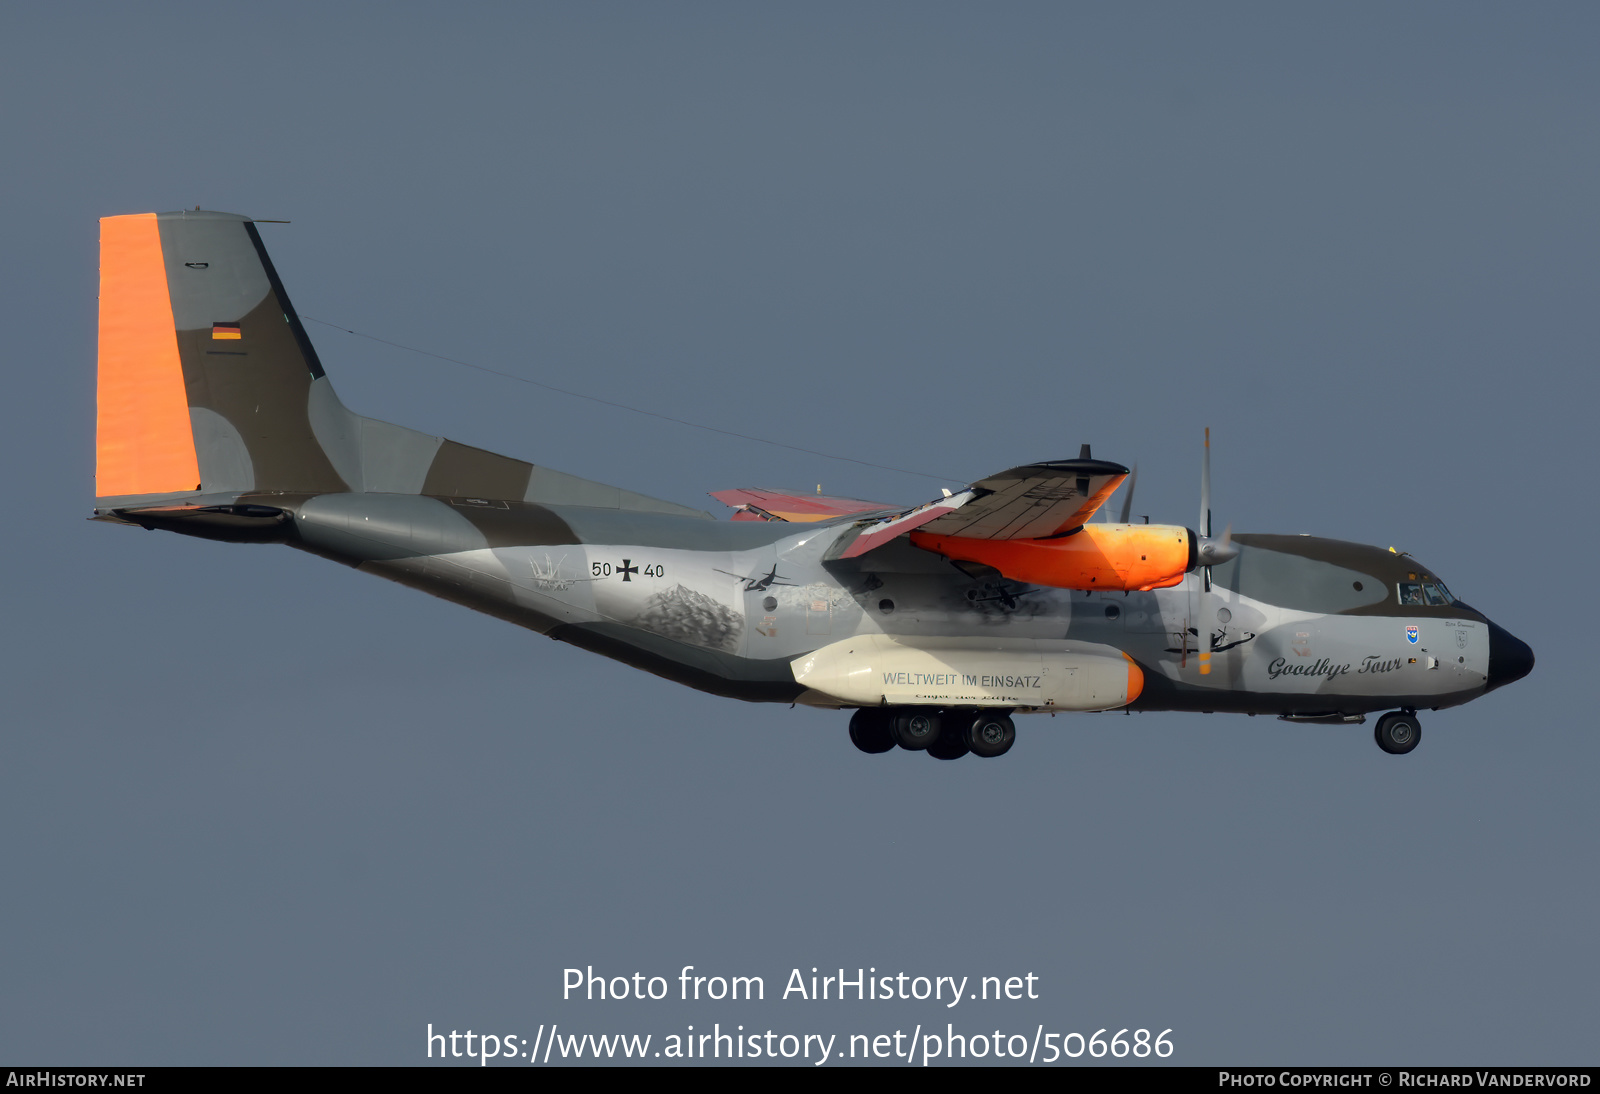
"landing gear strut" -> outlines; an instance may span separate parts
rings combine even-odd
[[[1414,712],[1398,711],[1387,713],[1378,719],[1375,729],[1375,739],[1378,747],[1387,753],[1397,755],[1406,754],[1413,750],[1421,740],[1420,722]]]

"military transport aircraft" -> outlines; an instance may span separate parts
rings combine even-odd
[[[735,508],[733,521],[352,413],[338,399],[249,217],[198,210],[110,217],[101,221],[96,519],[230,542],[282,543],[391,579],[702,690],[739,699],[853,709],[849,736],[862,751],[921,750],[939,758],[1003,755],[1014,743],[1013,713],[1178,710],[1273,715],[1295,722],[1358,723],[1377,710],[1376,741],[1386,753],[1408,753],[1420,740],[1419,709],[1456,706],[1529,673],[1531,649],[1454,596],[1432,570],[1405,554],[1334,540],[1292,535],[1211,535],[1207,448],[1199,528],[1130,523],[1131,483],[1117,522],[1094,520],[1129,470],[1091,455],[1014,467],[913,509],[782,491],[729,490],[714,495]]]

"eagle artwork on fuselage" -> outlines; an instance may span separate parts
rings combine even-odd
[[[1453,596],[1433,572],[1406,554],[1329,539],[1289,535],[1210,535],[1208,439],[1199,528],[1130,523],[1131,481],[1115,523],[1102,510],[1129,471],[1089,454],[1011,468],[915,508],[772,490],[725,490],[712,495],[734,508],[733,521],[352,413],[339,401],[249,217],[198,210],[102,219],[95,519],[223,541],[284,544],[391,579],[708,692],[751,701],[852,709],[850,737],[862,751],[924,750],[939,758],[1001,755],[1013,745],[1013,713],[1175,710],[1275,715],[1294,721],[1358,723],[1377,710],[1376,741],[1388,753],[1410,752],[1421,736],[1416,710],[1457,706],[1529,673],[1534,657],[1526,645]]]

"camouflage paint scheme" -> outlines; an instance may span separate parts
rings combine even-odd
[[[1388,708],[1440,708],[1461,704],[1526,673],[1533,662],[1527,647],[1463,603],[1400,605],[1398,586],[1428,572],[1410,557],[1367,546],[1302,536],[1238,535],[1239,556],[1168,589],[1098,592],[1025,585],[918,548],[902,534],[856,557],[842,557],[863,527],[895,510],[795,521],[715,520],[706,513],[354,414],[340,403],[248,217],[196,210],[155,216],[201,480],[195,491],[98,498],[96,518],[224,541],[286,544],[411,586],[707,692],[752,701],[858,706],[798,681],[812,652],[858,636],[887,635],[907,643],[960,644],[991,651],[1026,648],[1124,654],[1144,676],[1129,709],[1222,711],[1336,719]],[[995,694],[985,703],[1019,711],[1035,709],[1026,695]],[[239,326],[237,337],[213,333],[218,324]]]

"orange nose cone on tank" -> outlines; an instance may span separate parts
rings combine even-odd
[[[1125,652],[1123,655],[1127,663],[1127,694],[1126,703],[1131,705],[1142,693],[1144,682],[1144,675],[1140,667]]]

